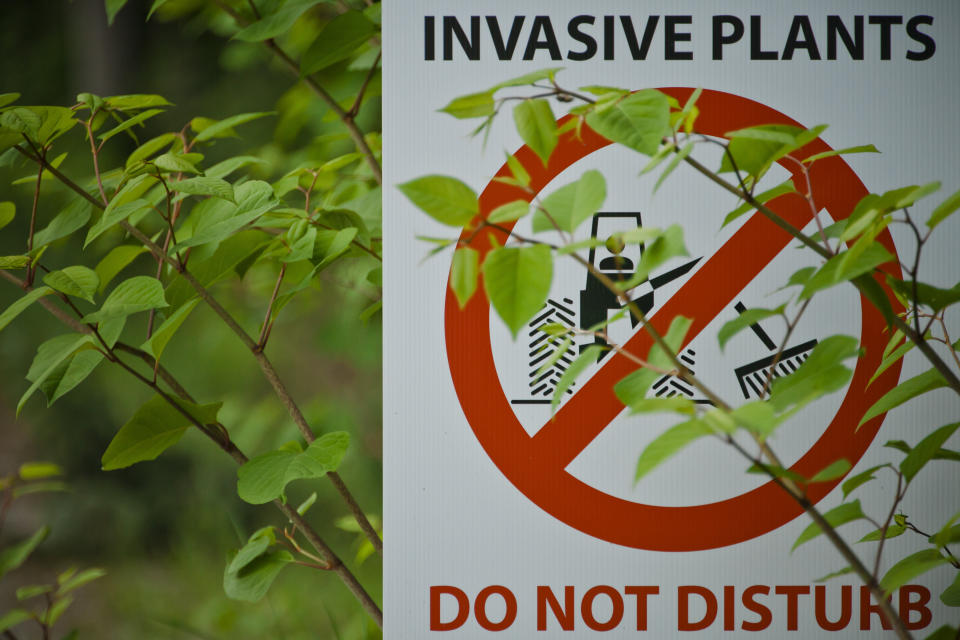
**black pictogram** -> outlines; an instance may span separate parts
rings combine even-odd
[[[752,395],[762,399],[765,390],[769,392],[767,381],[770,376],[774,379],[791,374],[804,362],[819,340],[813,339],[798,345],[785,349],[777,360],[776,353],[746,364],[735,369],[735,375],[745,398],[749,399]],[[765,331],[757,322],[749,326],[769,351],[777,351],[777,346]],[[747,310],[744,304],[738,300],[735,306],[736,311],[742,314]]]

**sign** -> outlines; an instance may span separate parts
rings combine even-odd
[[[945,196],[955,189],[958,134],[951,129],[912,126],[918,112],[949,125],[933,105],[955,103],[957,88],[943,82],[960,58],[951,35],[960,25],[960,12],[945,2],[921,12],[893,2],[879,3],[868,17],[823,6],[795,16],[787,3],[757,3],[720,10],[704,4],[635,7],[632,3],[512,3],[508,9],[422,1],[386,13],[387,33],[409,34],[386,43],[386,60],[399,70],[385,76],[385,189],[385,522],[388,532],[385,572],[386,637],[521,638],[575,636],[678,637],[699,629],[713,635],[778,637],[794,629],[812,638],[876,633],[882,627],[877,607],[851,575],[818,585],[814,580],[843,567],[838,555],[822,537],[789,553],[810,519],[776,484],[744,471],[747,465],[719,441],[704,441],[677,455],[635,486],[632,469],[645,444],[678,421],[674,416],[628,416],[612,386],[638,366],[620,354],[605,355],[568,389],[554,415],[550,402],[561,375],[582,349],[603,339],[583,335],[545,372],[545,323],[585,329],[621,310],[622,305],[576,264],[557,266],[548,302],[514,341],[480,290],[462,311],[448,285],[450,253],[424,260],[430,248],[415,236],[456,237],[481,253],[531,234],[529,218],[483,233],[445,229],[405,202],[395,185],[429,173],[456,176],[480,193],[480,217],[511,200],[541,198],[593,168],[607,176],[605,206],[576,232],[577,241],[639,226],[683,225],[690,256],[669,262],[631,295],[662,334],[677,314],[694,320],[679,356],[733,405],[762,397],[773,353],[789,338],[774,375],[792,374],[823,337],[838,333],[856,336],[863,349],[848,386],[782,425],[771,444],[806,478],[842,457],[858,471],[902,457],[882,442],[919,439],[912,422],[927,424],[926,434],[958,414],[956,397],[937,396],[924,406],[880,416],[856,428],[867,407],[923,366],[907,358],[870,383],[889,338],[884,319],[849,286],[819,295],[788,337],[773,318],[753,325],[719,350],[716,330],[747,307],[774,306],[790,296],[778,289],[797,268],[820,263],[794,248],[797,241],[757,212],[721,229],[721,220],[737,202],[691,170],[680,168],[651,195],[658,173],[637,177],[647,159],[586,129],[563,134],[547,165],[518,139],[506,104],[485,143],[468,138],[471,125],[435,111],[453,99],[539,68],[564,65],[556,80],[566,89],[599,84],[633,89],[658,88],[681,103],[701,87],[695,131],[710,140],[754,124],[834,125],[797,156],[871,142],[885,155],[832,157],[812,164],[808,174],[787,158],[770,174],[770,185],[791,177],[799,191],[772,201],[771,207],[807,233],[847,217],[865,194],[942,179]],[[953,577],[945,570],[928,573],[895,594],[895,603],[921,637],[956,617],[936,599]],[[956,226],[934,241],[928,268],[951,287],[960,262],[948,248]],[[928,493],[902,505],[914,523],[926,517],[934,530],[956,510]],[[601,245],[589,251],[589,263],[610,274],[639,259],[645,247],[637,244],[614,260]],[[887,516],[893,476],[861,489],[864,510]],[[637,323],[622,321],[617,339],[629,353],[647,354],[652,339]],[[842,500],[838,479],[809,486],[808,497],[825,511]],[[663,375],[650,394],[708,401],[676,378]],[[924,471],[925,486],[960,486],[958,471],[941,465]],[[924,539],[888,540],[885,567],[923,546]],[[512,176],[501,150],[519,162],[530,176],[530,192],[495,179]],[[884,232],[879,241],[902,260],[914,253],[907,234]],[[855,522],[841,531],[853,542],[876,527]],[[875,546],[856,547],[871,564]],[[886,271],[901,279],[900,266],[889,264]],[[889,96],[919,96],[912,104]],[[719,150],[706,163],[719,166]]]

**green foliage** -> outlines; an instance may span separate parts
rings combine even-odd
[[[587,115],[586,122],[596,132],[614,142],[620,143],[645,155],[652,156],[657,152],[662,139],[671,132],[669,120],[669,103],[665,95],[655,90],[642,90],[623,97],[608,105],[599,105]]]
[[[544,244],[526,247],[503,247],[491,250],[483,262],[482,269],[484,286],[487,296],[497,313],[511,331],[515,339],[520,330],[544,304],[549,293],[553,269],[551,251]]]
[[[262,504],[283,496],[286,486],[294,480],[308,478],[319,478],[338,468],[349,445],[349,435],[344,432],[332,432],[324,435],[314,441],[303,451],[296,442],[253,458],[241,466],[238,470],[237,490],[240,497],[251,504]]]
[[[155,395],[140,407],[131,419],[121,427],[102,456],[102,469],[107,470],[121,469],[142,461],[153,460],[168,448],[178,442],[188,427],[195,423],[206,425],[214,423],[222,403],[199,405],[176,399],[171,402],[167,397]]]
[[[377,27],[362,11],[347,11],[333,19],[321,30],[316,39],[303,55],[300,66],[301,75],[307,76],[322,70],[350,56],[363,44],[377,34]]]
[[[880,581],[880,585],[888,594],[921,575],[944,564],[948,564],[950,560],[936,549],[923,549],[899,561],[886,572]]]
[[[824,513],[823,516],[829,526],[836,528],[844,524],[867,518],[862,510],[859,499],[854,501],[842,504]],[[820,525],[814,522],[805,529],[794,543],[791,550],[793,550],[805,543],[823,534],[823,530]]]
[[[518,102],[513,111],[514,120],[519,134],[523,140],[540,158],[546,167],[551,154],[558,142],[557,125],[549,102],[544,99],[528,99]]]
[[[478,205],[476,193],[464,183],[456,179],[437,175],[427,176],[399,185],[400,190],[417,206],[437,221],[449,226],[458,227],[464,226],[478,214]]]
[[[583,221],[591,217],[601,208],[606,197],[606,184],[603,175],[593,169],[584,173],[582,177],[577,181],[559,188],[543,199],[542,207],[535,212],[532,221],[533,231],[538,232],[555,229],[572,233]]]

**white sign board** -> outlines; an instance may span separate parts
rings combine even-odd
[[[883,629],[879,610],[853,574],[815,582],[847,564],[823,535],[790,551],[811,519],[765,475],[752,473],[737,450],[712,438],[700,439],[635,483],[637,460],[645,446],[680,420],[674,413],[630,415],[612,389],[637,364],[611,354],[586,368],[554,411],[550,403],[561,375],[581,350],[602,339],[580,335],[553,367],[545,369],[542,324],[555,323],[582,330],[619,312],[622,305],[574,260],[556,260],[547,304],[514,338],[480,291],[462,311],[448,285],[452,248],[427,259],[433,245],[416,238],[459,238],[486,252],[490,239],[433,221],[406,198],[396,186],[432,173],[457,177],[480,195],[480,216],[518,197],[518,188],[493,179],[512,175],[503,152],[520,162],[540,198],[596,169],[606,178],[606,198],[599,212],[577,228],[572,240],[583,241],[631,228],[682,226],[689,255],[668,261],[630,295],[662,332],[677,314],[694,320],[679,357],[714,390],[735,406],[761,398],[773,356],[784,344],[777,375],[790,375],[825,337],[840,333],[858,338],[864,350],[847,385],[787,420],[770,440],[786,465],[807,478],[840,458],[853,464],[847,478],[876,465],[903,459],[886,441],[915,443],[938,427],[960,418],[960,403],[952,390],[937,390],[856,430],[860,417],[884,393],[930,367],[916,352],[869,385],[890,335],[882,317],[847,284],[819,293],[789,335],[777,317],[758,322],[719,348],[717,330],[749,307],[776,307],[798,291],[780,289],[793,272],[823,261],[753,211],[721,226],[738,200],[683,163],[653,192],[662,168],[639,176],[648,158],[585,129],[563,135],[547,166],[519,138],[511,114],[516,101],[507,100],[487,133],[469,136],[480,120],[457,119],[438,110],[458,96],[480,92],[525,73],[558,66],[557,84],[578,94],[585,85],[661,90],[682,105],[700,88],[695,130],[707,139],[757,124],[829,125],[814,148],[839,149],[872,143],[881,151],[816,162],[809,171],[814,205],[796,194],[780,201],[779,212],[807,233],[846,217],[865,194],[940,180],[944,188],[911,210],[919,221],[960,185],[960,130],[957,126],[960,4],[951,1],[850,3],[557,1],[469,2],[406,0],[385,4],[384,376],[385,634],[388,640],[423,638],[685,637],[693,630],[705,637],[873,637]],[[921,530],[935,532],[960,508],[960,464],[935,460],[915,480],[899,509]],[[894,604],[918,638],[960,618],[938,595],[957,577],[949,563],[917,578],[892,595]],[[946,220],[924,247],[921,280],[948,289],[960,275],[960,216]],[[865,515],[885,521],[898,481],[886,468],[857,493]],[[910,530],[885,542],[881,571],[930,544]],[[610,338],[637,355],[650,351],[649,334],[627,320],[612,325]],[[641,257],[638,244],[614,257],[603,245],[579,252],[601,272]],[[913,260],[916,241],[907,225],[893,225],[880,240],[902,260]],[[666,375],[652,383],[650,395],[709,401],[680,379]],[[840,477],[807,488],[823,512],[843,502]],[[766,174],[757,192],[799,175],[785,161]],[[722,164],[721,146],[698,144],[693,156],[713,170]],[[860,519],[839,529],[853,543],[877,527]],[[508,247],[533,234],[529,215],[513,225]],[[877,542],[852,545],[872,570]],[[538,89],[519,85],[496,96],[534,96]],[[558,117],[577,104],[550,99]],[[960,339],[960,321],[947,315],[947,331]],[[565,239],[552,231],[536,237],[551,243]],[[745,449],[757,449],[748,437],[736,437]],[[956,434],[943,446],[959,448]]]

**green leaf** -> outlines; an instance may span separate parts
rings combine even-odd
[[[941,449],[941,445],[945,443],[960,426],[960,422],[942,426],[921,440],[919,444],[902,460],[899,466],[905,480],[909,483],[917,474]]]
[[[542,204],[543,210],[536,210],[532,220],[533,232],[540,232],[557,228],[571,233],[585,220],[591,217],[602,207],[606,197],[606,183],[601,172],[594,170],[589,170],[583,174],[579,180],[561,187],[544,198]]]
[[[514,180],[523,188],[528,188],[531,181],[531,177],[521,162],[512,154],[506,154],[507,165],[510,170]]]
[[[20,298],[12,303],[9,307],[0,314],[0,330],[3,330],[6,326],[35,301],[54,292],[50,287],[43,287],[39,287],[30,291]]]
[[[692,151],[694,147],[695,142],[689,142],[679,151],[672,155],[671,161],[668,164],[656,182],[653,188],[653,193],[655,193],[666,179],[676,168]]]
[[[152,209],[150,203],[142,199],[137,199],[118,206],[112,206],[118,199],[114,198],[94,225],[89,230],[84,242],[84,248],[105,232],[122,221],[126,220],[142,211]]]
[[[150,94],[127,94],[129,95],[112,96],[104,99],[106,106],[113,110],[130,111],[158,107],[174,106],[168,101],[160,95]]]
[[[251,112],[249,113],[238,114],[224,119],[204,128],[194,139],[195,142],[202,142],[207,140],[235,135],[233,128],[239,125],[243,124],[268,116],[274,115],[276,112]]]
[[[913,281],[898,280],[888,276],[886,281],[902,299],[911,301],[915,300],[920,304],[928,307],[935,313],[960,301],[960,283],[949,289],[940,288],[920,282],[916,283],[916,290]]]
[[[847,260],[847,250],[832,257],[807,280],[798,299],[803,300],[809,298],[815,293],[868,273],[880,265],[894,260],[893,256],[880,244],[874,243],[869,246],[853,260]]]
[[[16,410],[18,417],[26,402],[33,394],[59,367],[65,360],[81,349],[89,349],[94,339],[90,334],[68,334],[46,342],[40,347],[46,347],[46,350],[39,349],[28,376],[34,375],[33,382],[19,400]]]
[[[39,130],[42,124],[42,119],[36,112],[30,109],[22,107],[15,107],[0,113],[0,125],[11,130],[28,135],[33,140],[38,140],[39,136]]]
[[[656,90],[642,90],[626,96],[607,108],[593,110],[586,117],[587,124],[600,135],[614,142],[620,143],[645,155],[651,156],[656,153],[663,138],[671,133],[669,118],[669,103],[665,95]]]
[[[823,514],[826,521],[831,527],[836,528],[844,524],[861,519],[867,519],[863,513],[859,500],[851,502],[842,504],[834,508]],[[821,535],[823,532],[820,526],[816,523],[812,523],[803,531],[794,544],[791,551],[803,544]]]
[[[0,577],[13,570],[17,569],[22,565],[38,546],[49,534],[49,527],[43,526],[38,530],[29,538],[18,543],[0,550]]]
[[[286,473],[293,459],[297,457],[300,453],[284,450],[276,450],[253,457],[238,469],[238,480],[237,489],[239,497],[250,504],[264,504],[280,496],[284,491]]]
[[[454,99],[439,111],[447,113],[456,118],[463,119],[492,116],[494,112],[493,91],[484,91],[477,93],[461,96]]]
[[[632,410],[636,406],[642,406],[647,399],[645,398],[651,384],[662,375],[647,368],[641,368],[632,372],[623,378],[614,385],[614,393],[623,404]]]
[[[788,193],[796,193],[796,189],[792,179],[788,179],[782,183],[757,195],[752,199],[763,204]],[[745,202],[727,214],[721,226],[721,228],[748,212],[754,210],[753,204]]]
[[[164,296],[163,287],[160,281],[150,276],[135,276],[120,283],[109,295],[99,310],[83,317],[82,321],[86,323],[97,323],[116,318],[124,317],[135,313],[168,306]]]
[[[638,460],[635,475],[635,483],[659,465],[699,438],[712,434],[713,432],[702,420],[693,419],[674,426],[658,436],[645,447]]]
[[[553,79],[557,72],[563,70],[562,66],[554,68],[548,68],[527,73],[500,83],[490,89],[495,92],[500,89],[519,86],[530,85],[541,80]]]
[[[850,147],[838,150],[832,150],[818,153],[810,156],[802,160],[803,163],[811,163],[817,160],[835,156],[860,153],[880,153],[878,149],[871,143],[866,145],[862,145]]]
[[[77,265],[66,267],[60,270],[50,272],[44,276],[43,282],[52,288],[67,295],[81,298],[92,303],[100,282],[99,277],[96,272],[84,266]]]
[[[227,596],[233,599],[249,602],[257,602],[264,596],[279,573],[286,565],[294,561],[293,557],[287,550],[278,550],[261,555],[236,572],[224,572],[224,590]]]
[[[942,448],[936,452],[932,458],[934,460],[948,460],[960,462],[960,452],[954,451]],[[883,446],[895,449],[904,453],[904,454],[908,454],[913,450],[904,440],[892,440],[885,443]]]
[[[235,203],[233,187],[227,182],[219,178],[214,178],[206,176],[201,176],[170,183],[169,187],[171,190],[194,195],[204,195],[217,197]]]
[[[274,541],[274,537],[271,531],[271,535],[253,535],[248,541],[236,554],[228,564],[226,569],[227,573],[235,573],[257,558],[264,554]]]
[[[524,200],[515,200],[495,208],[487,217],[487,221],[493,224],[498,224],[519,219],[527,215],[530,210],[530,203]]]
[[[786,305],[782,305],[774,309],[754,308],[748,309],[738,315],[738,317],[724,324],[718,333],[718,341],[722,351],[732,337],[744,329],[762,320],[776,316],[782,316]]]
[[[83,571],[62,582],[57,591],[58,598],[70,592],[104,576],[108,574],[105,570],[98,568],[91,568]]]
[[[343,13],[326,24],[313,43],[302,56],[300,66],[301,76],[308,76],[350,56],[354,51],[377,33],[377,27],[362,12],[353,10]]]
[[[93,209],[92,204],[82,198],[77,197],[44,228],[36,233],[34,239],[34,248],[42,247],[67,236],[80,229],[88,222],[92,215]]]
[[[45,479],[62,475],[63,471],[60,466],[49,462],[29,462],[21,464],[17,473],[22,480],[29,481]]]
[[[841,389],[850,379],[852,372],[842,363],[845,360],[859,356],[859,345],[857,340],[849,336],[835,335],[820,341],[800,367],[795,372],[788,376],[777,378],[772,382],[770,401],[777,412],[782,412],[795,405],[801,407],[824,395]]]
[[[761,400],[747,403],[738,407],[731,412],[731,416],[738,425],[763,438],[767,437],[789,416],[778,416],[770,403]]]
[[[924,549],[901,560],[888,570],[880,581],[880,586],[889,594],[915,578],[935,568],[949,563],[949,559],[941,554],[937,549]]]
[[[234,190],[236,205],[217,199],[206,200],[198,204],[194,211],[194,217],[202,212],[191,237],[178,243],[181,248],[222,241],[277,206],[279,202],[274,198],[272,188],[265,181],[253,180],[236,186]]]
[[[149,251],[146,247],[139,245],[120,245],[111,249],[109,253],[100,260],[95,269],[97,275],[100,283],[98,289],[98,293],[102,293],[113,279],[117,275],[137,257],[142,254]]]
[[[624,290],[628,290],[647,280],[650,274],[671,258],[690,255],[684,243],[683,229],[678,225],[672,225],[654,238],[652,242],[647,242],[635,274],[626,282],[619,286]]]
[[[141,124],[148,119],[165,112],[161,109],[151,109],[142,112],[124,121],[117,126],[102,134],[98,137],[101,145],[111,138],[135,126]]]
[[[900,536],[908,529],[905,525],[893,524],[887,528],[886,532],[881,529],[874,530],[863,537],[858,542],[873,542]]]
[[[20,609],[12,609],[0,616],[0,632],[3,632],[14,627],[22,622],[33,619],[33,614],[27,611]]]
[[[5,107],[8,105],[13,103],[20,98],[20,93],[11,92],[13,93],[4,93],[0,94],[0,107]]]
[[[514,120],[518,132],[524,142],[538,155],[545,167],[558,141],[557,124],[548,100],[542,99],[527,99],[518,102],[513,111]]]
[[[520,330],[545,303],[550,290],[553,266],[550,249],[544,245],[536,245],[528,247],[503,247],[494,249],[488,253],[482,267],[485,288],[487,295],[498,314],[508,327],[515,338]]]
[[[822,577],[815,580],[815,582],[820,583],[825,582],[833,578],[853,573],[853,569],[849,566],[842,569],[828,574]]]
[[[200,170],[195,165],[191,157],[200,154],[185,154],[168,152],[158,156],[151,161],[160,172],[200,174]]]
[[[555,411],[561,400],[568,389],[575,381],[591,364],[595,364],[600,354],[607,348],[597,345],[591,345],[580,353],[562,374],[556,385],[551,401],[551,411]]]
[[[153,460],[169,447],[177,443],[192,421],[182,412],[187,413],[200,423],[205,425],[215,423],[222,403],[198,405],[174,398],[176,403],[183,411],[178,410],[159,395],[154,395],[136,411],[133,417],[121,427],[108,446],[102,457],[102,470],[113,470],[127,467],[139,462]]]
[[[332,432],[324,435],[312,442],[305,451],[293,450],[283,448],[254,457],[238,469],[237,491],[241,499],[252,504],[262,504],[278,498],[283,494],[287,485],[294,480],[306,478],[317,478],[337,469],[349,445],[349,435],[344,432]]]
[[[724,154],[718,173],[733,171],[735,166],[743,173],[759,177],[777,160],[806,143],[803,129],[787,125],[761,125],[725,133],[726,137],[731,138],[728,147],[729,154]],[[812,133],[817,130],[808,130]]]
[[[162,325],[154,331],[153,335],[141,346],[141,350],[152,355],[155,359],[159,360],[167,345],[184,322],[200,301],[200,298],[195,298],[180,307],[164,321]]]
[[[0,256],[0,269],[11,270],[23,269],[31,265],[34,259],[27,255],[18,255],[14,256]]]
[[[926,224],[931,229],[933,229],[960,208],[960,189],[935,208]]]
[[[696,406],[693,402],[687,398],[676,396],[668,398],[645,398],[630,404],[629,406],[631,414],[651,413],[660,412],[671,412],[691,416],[695,414]]]
[[[479,252],[469,247],[463,247],[455,251],[453,257],[450,276],[450,284],[461,309],[464,308],[476,290],[479,273]]]
[[[853,491],[857,488],[870,481],[875,479],[875,472],[882,468],[891,466],[888,464],[882,464],[870,468],[845,480],[842,486],[844,500]]]
[[[958,512],[935,534],[928,539],[930,543],[940,547],[950,544],[954,544],[960,541],[960,524],[953,524],[960,519],[960,512]]]
[[[13,202],[0,202],[0,229],[8,225],[15,218],[15,206]]]
[[[818,472],[810,479],[809,483],[828,482],[844,476],[851,468],[850,462],[845,459],[840,459],[835,461],[823,469]]]
[[[112,26],[116,15],[127,3],[127,0],[104,0],[105,8],[107,16],[108,24]]]
[[[304,12],[322,0],[288,0],[283,3],[272,13],[265,15],[255,22],[240,30],[233,38],[239,40],[247,42],[259,42],[273,38],[288,31]]]
[[[960,575],[959,573],[954,582],[941,593],[940,598],[941,601],[948,606],[955,607],[960,607]],[[948,634],[944,636],[949,640],[955,640],[954,629],[950,629]]]
[[[318,272],[330,264],[340,256],[345,253],[358,233],[358,229],[350,227],[336,231],[322,229],[318,231],[316,244],[314,248],[313,260],[318,262],[316,268]]]
[[[239,169],[254,164],[265,164],[265,161],[253,156],[244,155],[246,156],[238,156],[226,159],[210,167],[204,172],[207,177],[216,178],[224,178]]]
[[[911,340],[905,340],[900,346],[893,350],[884,353],[881,363],[868,382],[868,385],[873,383],[879,376],[891,366],[902,359],[904,355],[914,347],[915,343]],[[903,339],[903,334],[898,332],[900,339]]]
[[[399,188],[412,203],[436,220],[448,226],[463,227],[478,214],[477,194],[468,186],[458,179],[437,175],[430,175],[399,185]]]
[[[858,428],[871,419],[892,409],[918,396],[933,390],[947,386],[947,382],[936,369],[931,369],[923,373],[900,383],[878,400],[864,415],[856,427]]]
[[[789,469],[774,465],[764,464],[763,465],[753,464],[746,471],[747,473],[770,476],[777,478],[784,478],[789,479],[798,484],[804,484],[808,481],[804,476]]]

